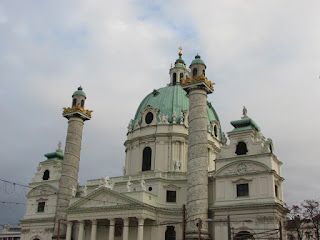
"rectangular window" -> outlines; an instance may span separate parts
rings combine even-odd
[[[249,196],[249,184],[247,183],[245,184],[237,184],[237,197],[240,197]]]
[[[166,200],[168,202],[176,202],[176,191],[170,191],[168,189],[167,193]]]
[[[39,201],[38,206],[37,212],[44,212],[45,204],[45,202],[40,202]]]

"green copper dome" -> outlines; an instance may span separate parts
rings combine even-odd
[[[80,86],[77,91],[74,92],[72,96],[76,95],[80,95],[85,97],[86,99],[86,94],[82,91],[82,87]]]
[[[204,64],[202,65],[206,66],[204,62],[201,58],[200,55],[197,54],[195,57],[196,58],[192,61],[191,65],[196,64]]]
[[[158,114],[162,113],[163,114],[168,115],[168,120],[171,124],[173,121],[173,113],[175,112],[177,117],[176,122],[179,123],[180,121],[180,117],[181,111],[187,111],[189,107],[189,99],[186,92],[185,92],[180,85],[175,85],[173,86],[169,86],[155,90],[144,98],[137,110],[135,116],[134,120],[142,120],[141,112],[149,105],[155,108],[160,110]],[[208,101],[207,107],[208,121],[218,121],[220,125],[218,116],[215,111],[211,104]]]

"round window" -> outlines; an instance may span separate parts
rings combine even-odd
[[[150,112],[149,111],[146,115],[145,120],[146,124],[150,124],[153,120],[153,114]]]
[[[218,132],[216,124],[214,127],[214,133],[215,137],[218,137]]]
[[[149,187],[148,190],[151,191],[152,191],[152,187]]]

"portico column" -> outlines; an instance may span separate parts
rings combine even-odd
[[[72,222],[70,221],[67,222],[67,227],[66,240],[71,240],[72,228]]]
[[[97,220],[91,220],[92,224],[91,232],[91,236],[90,240],[96,240],[97,226]]]
[[[129,218],[124,218],[123,221],[124,225],[123,226],[123,240],[128,240],[129,238]]]
[[[144,218],[139,218],[138,221],[138,229],[137,236],[137,240],[143,240],[143,232],[144,222]]]
[[[109,240],[114,240],[115,225],[115,219],[110,219],[109,234]]]
[[[83,240],[84,230],[84,221],[80,221],[79,230],[78,238],[79,240]]]

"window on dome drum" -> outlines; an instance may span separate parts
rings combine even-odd
[[[147,148],[144,148],[143,152],[143,156],[142,171],[147,171],[151,170],[151,161],[152,151],[150,147],[145,147]]]
[[[37,212],[44,212],[45,206],[45,202],[39,202],[38,205]]]
[[[214,133],[215,137],[218,137],[218,132],[216,124],[214,127]]]
[[[197,74],[197,68],[194,68],[193,71],[193,76],[194,78]]]
[[[165,240],[176,240],[176,233],[174,229],[176,228],[173,226],[167,226],[167,229],[165,233]]]
[[[153,120],[153,113],[149,112],[146,114],[145,120],[146,124],[150,124]]]
[[[73,101],[72,106],[76,106],[76,99],[73,99]]]
[[[50,176],[50,171],[49,170],[45,170],[43,176],[43,180],[48,180]]]
[[[167,190],[166,199],[167,202],[176,202],[176,191]]]
[[[242,197],[249,196],[249,184],[247,183],[245,184],[237,184],[237,197]]]
[[[205,77],[205,70],[203,70],[203,74]]]
[[[81,106],[83,109],[84,105],[84,100],[81,100]]]
[[[278,193],[278,187],[279,186],[275,185],[275,197],[278,198],[279,198]]]
[[[176,82],[177,78],[176,80],[177,76],[176,73],[173,73],[173,85],[176,85]]]
[[[234,152],[238,155],[244,155],[248,152],[247,147],[245,142],[241,141],[237,144],[236,148],[236,152]]]

